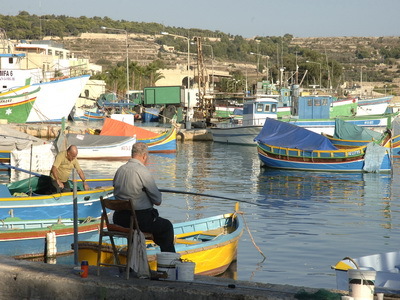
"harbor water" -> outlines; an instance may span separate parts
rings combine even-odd
[[[167,189],[209,194],[243,200],[240,204],[246,223],[246,227],[239,244],[236,279],[256,282],[302,286],[332,289],[336,288],[336,277],[330,266],[347,256],[355,257],[377,253],[397,250],[400,236],[400,162],[394,161],[394,169],[392,174],[360,173],[349,174],[288,171],[261,168],[255,147],[221,144],[210,142],[187,142],[178,144],[177,154],[150,154],[149,167],[160,188]],[[179,222],[231,212],[236,202],[211,197],[163,193],[163,204],[158,208],[160,215],[174,222]],[[110,178],[124,161],[107,161],[79,160],[88,178]]]

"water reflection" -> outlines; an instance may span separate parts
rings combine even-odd
[[[241,207],[244,217],[258,247],[268,258],[264,261],[258,250],[253,245],[248,233],[244,232],[239,244],[236,276],[240,280],[249,280],[267,283],[292,284],[320,288],[335,288],[334,273],[329,266],[346,256],[354,257],[398,249],[398,242],[400,238],[400,160],[395,160],[393,174],[365,173],[332,173],[287,171],[261,168],[255,147],[250,147],[204,142],[186,142],[178,144],[177,154],[151,154],[149,167],[160,188],[210,194],[237,199],[242,199],[266,206],[259,206],[243,203]],[[175,222],[179,222],[231,212],[234,206],[234,201],[198,196],[163,193],[163,202],[159,209],[160,214]],[[114,176],[115,172],[126,161],[101,161],[79,160],[88,178],[109,178]]]
[[[265,196],[262,202],[268,202],[269,199],[278,198],[282,200],[288,200],[292,199],[303,200],[308,200],[314,197],[318,197],[317,201],[346,201],[346,199],[352,201],[366,197],[368,198],[377,196],[390,198],[391,190],[390,191],[391,175],[382,173],[349,173],[317,172],[309,172],[282,170],[263,168],[258,177],[258,193]],[[273,191],[272,195],[269,193]]]

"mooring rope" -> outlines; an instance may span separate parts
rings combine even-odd
[[[267,258],[256,243],[245,219],[244,214],[242,211],[238,211],[235,213],[238,213],[242,215],[246,229],[249,235],[254,246],[264,258],[265,259]]]

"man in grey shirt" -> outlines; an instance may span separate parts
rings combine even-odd
[[[126,164],[122,165],[117,171],[113,179],[114,191],[114,195],[116,199],[123,200],[132,201],[134,206],[140,230],[144,232],[152,233],[154,238],[154,242],[159,245],[162,252],[175,252],[174,241],[174,236],[173,225],[169,220],[159,217],[157,209],[153,208],[153,205],[160,205],[162,201],[162,195],[157,186],[151,174],[146,166],[148,158],[148,146],[144,143],[140,142],[133,145],[131,157]],[[129,227],[130,216],[129,211],[115,211],[113,217],[113,222],[121,226]]]

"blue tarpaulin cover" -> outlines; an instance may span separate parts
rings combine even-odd
[[[298,149],[307,151],[320,150],[338,150],[326,137],[301,127],[288,123],[273,119],[267,118],[262,129],[254,141],[259,142],[278,147]]]

